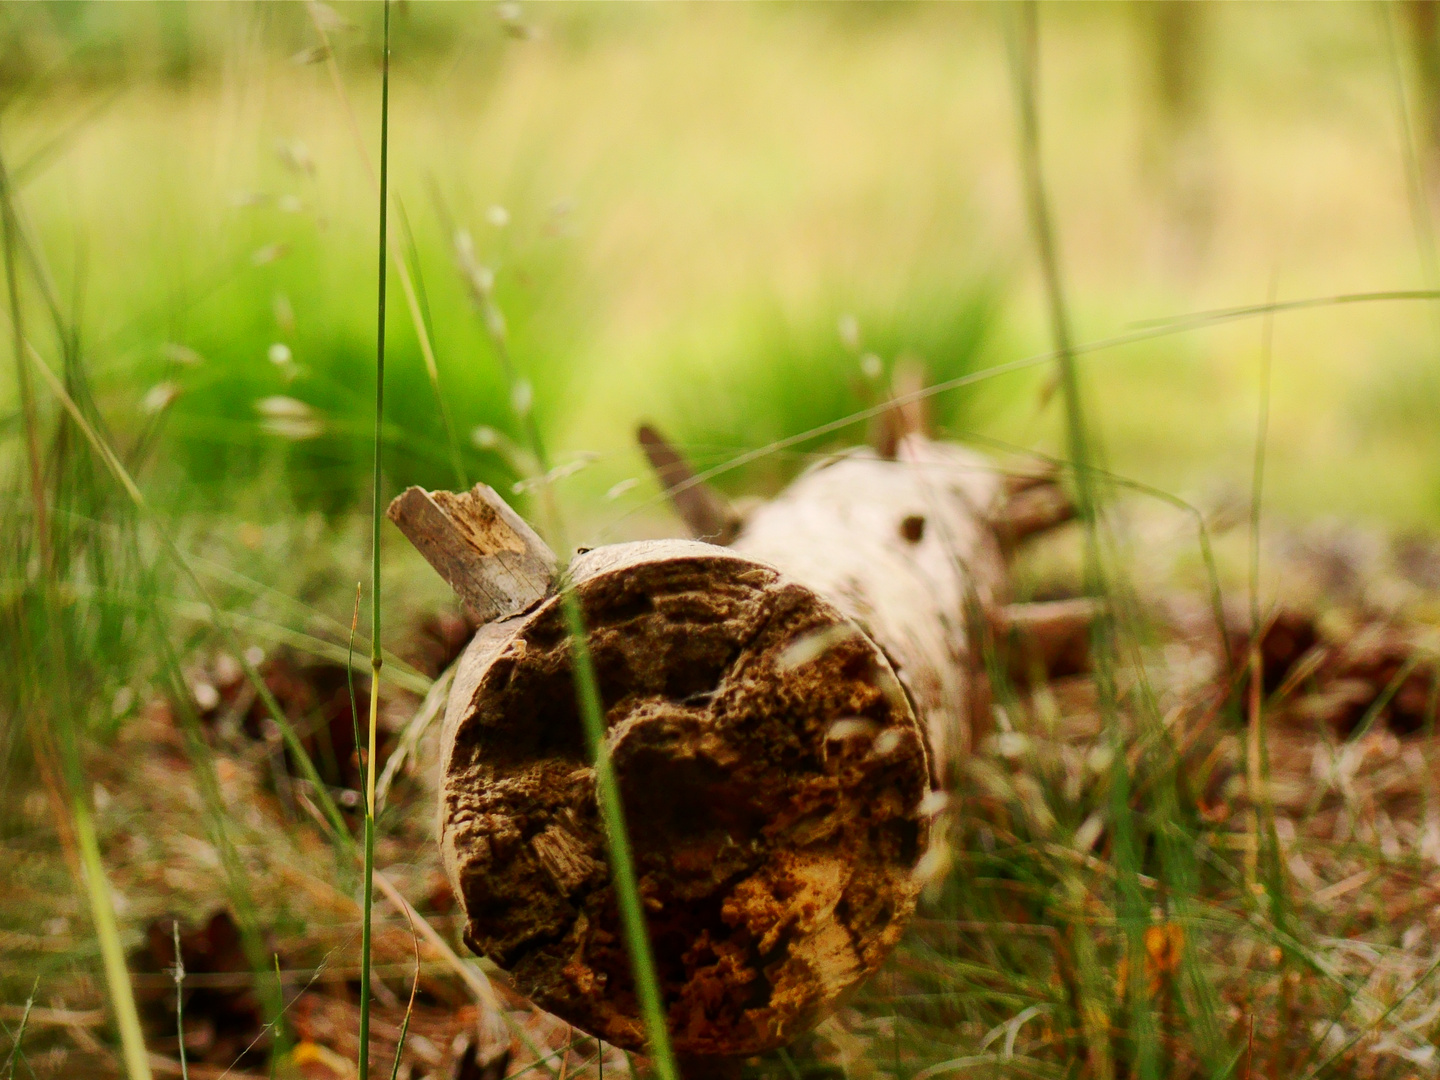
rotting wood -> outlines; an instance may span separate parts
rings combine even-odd
[[[748,516],[730,548],[678,539],[615,545],[580,553],[567,571],[581,602],[606,714],[607,749],[619,777],[675,1047],[685,1057],[750,1055],[783,1044],[817,1022],[882,962],[903,931],[920,889],[914,871],[927,844],[926,792],[951,779],[990,711],[979,651],[984,635],[1024,619],[1000,614],[1007,599],[1005,549],[994,522],[1003,518],[1007,486],[991,461],[967,449],[911,434],[896,443],[893,461],[859,448],[816,467]],[[441,736],[440,841],[448,874],[467,915],[465,942],[508,969],[518,989],[568,1022],[622,1047],[643,1049],[643,1034],[606,865],[606,849],[571,674],[571,653],[558,596],[548,596],[482,626],[459,662]],[[682,459],[661,455],[662,485],[703,491]],[[453,553],[436,564],[442,574],[471,564]],[[466,536],[451,528],[440,543],[464,543]]]
[[[391,502],[387,515],[458,594],[478,622],[508,617],[536,603],[551,591],[557,568],[556,558],[538,535],[492,488],[480,483],[467,493],[431,492],[412,486]]]
[[[834,605],[785,574],[729,549],[679,540],[617,545],[578,555],[570,571],[585,612],[590,648],[607,711],[607,748],[619,778],[677,1053],[723,1055],[761,1052],[819,1020],[844,991],[874,969],[897,940],[915,899],[910,874],[926,842],[920,803],[930,783],[917,719],[884,653]],[[481,628],[458,670],[442,737],[441,846],[448,872],[467,912],[466,943],[509,969],[517,987],[553,1013],[620,1046],[640,1048],[643,1036],[605,864],[604,839],[571,677],[571,654],[558,597],[526,613]],[[804,663],[781,663],[796,641],[830,632],[836,644]]]

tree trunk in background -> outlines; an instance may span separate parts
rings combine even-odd
[[[1205,89],[1208,49],[1208,6],[1200,0],[1169,0],[1163,3],[1143,3],[1138,10],[1149,88],[1145,141],[1145,168],[1159,189],[1166,210],[1166,258],[1190,272],[1205,258],[1215,210],[1214,171],[1205,123]]]
[[[1417,149],[1423,171],[1428,195],[1434,200],[1440,175],[1440,9],[1435,0],[1407,0],[1401,5],[1404,29],[1414,69],[1417,92],[1414,114],[1416,134],[1420,144]]]

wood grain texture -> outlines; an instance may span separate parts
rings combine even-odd
[[[606,712],[607,749],[619,777],[676,1051],[687,1056],[753,1054],[783,1044],[822,1018],[842,994],[875,969],[898,940],[917,896],[912,871],[927,836],[920,804],[930,782],[919,722],[884,653],[833,605],[775,569],[722,548],[688,541],[660,541],[601,548],[578,557],[572,568]],[[508,968],[520,991],[571,1023],[621,1046],[643,1049],[643,1033],[618,924],[589,758],[576,708],[569,647],[558,597],[480,630],[460,663],[445,722],[440,822],[443,860],[467,914],[466,943]],[[789,658],[795,643],[821,634],[835,644],[800,663]]]
[[[386,513],[448,584],[452,586],[476,620],[482,623],[510,616],[535,604],[553,589],[558,561],[543,540],[488,485],[478,484],[467,493],[431,492],[412,486],[392,501]]]

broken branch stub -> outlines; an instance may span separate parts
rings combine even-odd
[[[552,591],[557,571],[556,557],[527,523],[489,486],[477,483],[469,493],[429,492],[413,485],[390,503],[387,514],[439,574],[451,585],[474,617],[482,623],[506,617],[530,607]]]
[[[685,457],[650,424],[642,424],[637,430],[637,439],[667,496],[695,539],[724,546],[730,544],[738,533],[742,523],[739,515],[723,496],[706,484],[699,482]]]

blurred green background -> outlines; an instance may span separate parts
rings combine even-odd
[[[466,229],[496,288],[556,460],[596,456],[564,486],[581,538],[673,530],[631,443],[635,422],[651,418],[707,465],[874,403],[897,362],[938,381],[1047,350],[1050,340],[1019,183],[1004,7],[956,4],[655,5],[407,3],[395,7],[391,188],[414,236],[413,257],[467,479],[510,484],[508,393],[453,256],[452,227]],[[340,521],[367,492],[375,312],[375,197],[345,100],[373,160],[378,143],[379,9],[377,5],[52,3],[4,5],[0,141],[105,422],[152,500],[178,516],[203,509],[258,528],[309,510]],[[1171,315],[1280,299],[1427,286],[1430,91],[1411,6],[1066,4],[1042,6],[1040,82],[1045,162],[1078,340],[1100,340]],[[1324,308],[1277,317],[1266,504],[1273,513],[1419,526],[1440,523],[1440,327],[1435,304],[1413,301]],[[1252,318],[1091,354],[1084,360],[1090,402],[1113,468],[1216,509],[1249,490],[1264,322]],[[459,483],[410,317],[392,270],[387,485]],[[1037,367],[937,397],[933,416],[942,430],[1058,452],[1059,418]],[[727,476],[731,491],[771,491],[812,452],[865,436],[862,424]],[[62,336],[33,288],[25,300],[36,346],[59,368]],[[12,376],[0,388],[4,455],[16,464],[22,444]],[[316,19],[330,37],[344,98],[320,49]]]

